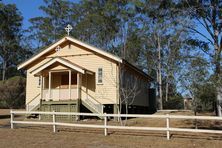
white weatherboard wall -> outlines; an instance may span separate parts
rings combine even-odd
[[[27,73],[27,84],[26,103],[40,93],[40,88],[38,88],[38,77],[34,77],[30,72],[49,60],[53,57],[55,57],[59,56],[72,62],[82,67],[95,73],[94,78],[94,80],[88,78],[88,85],[94,85],[96,89],[88,89],[88,93],[92,96],[97,100],[103,104],[115,104],[117,99],[116,100],[117,92],[117,84],[116,80],[117,75],[116,72],[117,68],[117,64],[113,61],[111,60],[96,54],[84,48],[77,45],[71,44],[72,45],[67,44],[63,44],[60,51],[56,52],[53,50],[51,53],[44,56],[34,64],[28,68]],[[101,66],[103,69],[104,76],[103,80],[103,84],[97,85],[96,83],[97,71]],[[86,76],[84,74],[83,76],[83,85],[84,85],[84,81]],[[81,86],[83,90],[86,90],[85,86]],[[89,76],[90,78],[93,76]]]
[[[27,76],[26,83],[26,105],[29,102],[38,95],[41,91],[41,86],[40,88],[38,84],[39,80],[39,77],[34,77],[30,72],[44,63],[50,60],[51,59],[47,59],[40,61],[37,63],[36,64],[36,65],[29,68],[28,67],[26,74],[27,72],[26,78]]]

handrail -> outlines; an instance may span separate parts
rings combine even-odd
[[[85,91],[81,89],[82,91],[86,96],[87,97],[83,97],[82,100],[84,102],[92,108],[98,113],[103,113],[103,111],[104,105],[98,101],[90,95],[85,92]]]
[[[56,90],[65,89],[69,90],[69,88],[51,88],[51,90]],[[75,86],[73,87],[70,88],[72,89],[77,89],[77,87]],[[50,90],[48,89],[44,88],[46,89],[42,89],[45,90]]]
[[[40,98],[41,100],[40,96],[40,92],[39,94],[26,104],[26,110],[31,111],[32,110],[40,104]]]
[[[37,98],[40,94],[40,93],[37,95],[27,103],[25,104],[28,105],[29,104]]]
[[[92,96],[91,95],[86,93],[87,92],[82,89],[79,89],[82,91],[87,95],[89,96],[99,104],[103,105],[104,107],[104,105],[97,100]]]

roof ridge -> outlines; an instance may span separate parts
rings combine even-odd
[[[83,41],[82,41],[71,36],[66,36],[68,37],[83,43],[88,45],[89,46],[96,48],[99,50],[100,50],[107,53],[108,54],[109,54],[118,58],[122,59],[122,58],[118,56],[103,49],[99,47],[97,47],[87,42]]]
[[[18,65],[18,69],[20,69],[26,66],[33,61],[30,60],[35,60],[46,53],[49,52],[45,50],[49,49],[47,50],[51,51],[50,50],[54,48],[53,46],[56,46],[56,44],[60,44],[67,40],[73,41],[74,43],[79,44],[79,45],[90,49],[91,50],[111,59],[118,62],[122,62],[122,58],[119,57],[106,51],[89,44],[74,38],[70,36],[64,36],[64,37],[60,39],[48,46],[44,48],[44,49],[37,53],[32,56],[20,64]],[[32,59],[35,58],[36,58],[36,59]]]

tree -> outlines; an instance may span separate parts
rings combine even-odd
[[[197,108],[200,104],[200,99],[198,99],[199,93],[199,88],[204,85],[207,84],[207,80],[208,80],[210,75],[208,69],[208,63],[201,55],[195,54],[192,59],[190,58],[189,58],[185,61],[184,62],[186,68],[181,71],[182,74],[180,76],[180,89],[184,91],[183,94],[187,94],[192,98],[193,102],[193,108],[195,116],[197,112]]]
[[[79,4],[75,4],[74,7],[76,8],[72,13],[72,17],[75,24],[73,25],[76,30],[72,35],[80,39],[96,46],[104,49],[105,50],[110,50],[114,47],[113,43],[115,42],[115,37],[119,30],[119,25],[120,21],[119,14],[121,14],[122,9],[126,3],[125,1],[118,1],[114,0],[108,1],[102,1],[98,0],[94,1],[82,0]]]
[[[23,48],[21,44],[22,34],[21,36],[22,17],[15,5],[10,4],[6,5],[0,2],[0,18],[2,22],[1,21],[0,28],[0,61],[2,65],[2,80],[5,80],[9,75],[14,76],[10,74],[11,70],[15,68],[18,63],[19,62],[26,57],[27,49]],[[15,72],[17,71],[13,70],[15,73],[13,74],[17,73]]]
[[[140,13],[139,21],[141,25],[143,36],[143,55],[145,55],[144,60],[146,62],[145,66],[147,71],[151,76],[155,77],[157,82],[156,85],[157,90],[158,98],[159,109],[163,109],[163,99],[165,95],[165,102],[169,101],[168,100],[169,94],[169,85],[176,85],[175,79],[179,73],[181,68],[180,64],[182,60],[182,54],[181,50],[186,44],[186,40],[188,35],[187,30],[182,27],[182,24],[187,24],[188,22],[183,16],[179,15],[173,15],[174,7],[177,3],[173,1],[158,1],[152,0],[150,1],[141,1],[136,3],[138,8],[137,8]],[[171,87],[175,89],[176,92],[176,87]]]
[[[213,67],[214,73],[214,84],[217,89],[217,94],[218,98],[217,109],[219,116],[222,116],[221,105],[221,80],[222,82],[221,76],[222,72],[221,71],[221,62],[222,40],[221,38],[222,34],[222,12],[221,14],[222,8],[222,1],[218,0],[191,1],[185,0],[178,4],[180,8],[184,8],[185,15],[189,16],[196,24],[196,27],[186,26],[190,31],[192,33],[197,34],[196,38],[192,38],[193,42],[195,42],[199,49],[203,51],[208,57],[210,62],[211,62],[211,67]]]
[[[69,1],[61,0],[44,0],[46,6],[40,6],[39,9],[43,11],[46,14],[43,16],[32,18],[30,20],[31,24],[32,24],[29,29],[30,34],[29,36],[34,40],[33,47],[38,48],[46,46],[54,42],[59,39],[66,34],[64,29],[67,25],[67,24],[71,23],[71,16],[70,12],[71,8],[71,4]]]
[[[201,106],[201,110],[204,111],[213,111],[215,110],[216,94],[216,90],[211,80],[209,79],[210,80],[205,80],[207,81],[203,84],[198,86],[197,89],[196,93],[195,95],[197,100],[199,100],[196,102],[200,103],[197,105]]]

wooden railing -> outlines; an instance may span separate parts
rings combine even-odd
[[[201,116],[188,116],[168,115],[170,114],[164,115],[153,115],[123,114],[105,114],[107,113],[101,114],[83,113],[63,112],[37,112],[17,111],[12,111],[11,109],[11,126],[12,130],[14,128],[14,124],[24,124],[45,125],[52,125],[53,127],[53,132],[56,132],[56,126],[64,126],[77,127],[96,128],[100,128],[104,129],[104,134],[106,137],[108,133],[108,129],[115,129],[134,130],[155,131],[164,131],[166,132],[166,136],[169,141],[170,137],[170,132],[176,131],[177,132],[188,132],[205,133],[222,134],[222,130],[201,129],[178,128],[176,128],[170,127],[170,119],[186,119],[209,120],[213,120],[222,121],[222,117]],[[107,118],[109,118],[110,117],[118,117],[118,118],[122,117],[133,118],[131,117],[138,118],[153,118],[162,119],[166,121],[166,126],[162,127],[149,127],[129,126],[109,125],[108,126]],[[56,119],[56,115],[64,115],[85,116],[98,116],[103,117],[104,121],[104,125],[92,124],[83,124],[69,123],[57,122]],[[31,114],[48,115],[52,115],[53,117],[53,121],[49,122],[31,121],[14,121],[14,115],[18,114]]]
[[[55,88],[57,89],[51,89],[51,98],[49,95],[49,89],[44,89],[43,92],[43,98],[41,98],[45,100],[49,100],[51,99],[55,101],[64,100],[68,100],[70,99],[69,96],[69,89]],[[77,88],[72,88],[71,91],[71,99],[78,99],[77,98]]]
[[[85,103],[90,107],[94,109],[97,113],[102,114],[103,113],[104,105],[102,104],[98,101],[88,94],[83,90],[81,91],[83,94],[81,100]]]
[[[31,111],[40,104],[40,101],[41,97],[40,92],[37,96],[36,94],[36,97],[35,97],[26,104],[26,109],[27,111]]]

